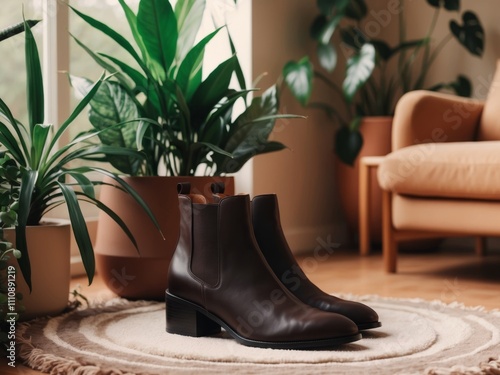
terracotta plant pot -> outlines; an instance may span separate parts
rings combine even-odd
[[[141,208],[130,196],[111,186],[103,185],[100,194],[100,200],[118,214],[127,225],[137,241],[139,253],[119,226],[108,216],[102,211],[99,215],[95,250],[97,266],[97,271],[103,279],[108,288],[121,297],[132,299],[145,299],[164,300],[167,286],[167,277],[170,261],[177,244],[180,218],[178,207],[177,184],[181,182],[191,182],[192,192],[197,192],[209,197],[211,193],[210,187],[213,182],[222,181],[226,184],[226,191],[230,194],[234,194],[234,177],[125,177],[124,179],[142,196],[153,212],[161,227],[165,240]],[[111,179],[104,179],[104,183],[115,184]]]
[[[70,284],[70,250],[71,228],[69,221],[52,219],[37,226],[27,226],[27,241],[31,267],[32,289],[31,295],[16,260],[11,259],[12,264],[16,269],[16,292],[20,292],[23,296],[22,303],[26,310],[21,316],[21,320],[29,320],[37,317],[60,314],[68,305]],[[15,245],[15,229],[6,229],[4,233],[7,240]]]
[[[359,161],[362,156],[382,156],[388,154],[391,150],[392,117],[384,117],[364,117],[360,125],[360,131],[363,137],[363,146],[354,166],[349,166],[343,163],[337,158],[335,163],[336,181],[339,188],[340,201],[342,210],[348,226],[353,238],[357,238],[359,227],[359,207],[358,200],[359,178]],[[381,206],[382,194],[381,189],[377,186],[376,169],[372,169],[370,199],[371,204],[370,211],[370,236],[373,242],[380,243],[382,236],[382,210]]]

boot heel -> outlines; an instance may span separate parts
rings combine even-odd
[[[168,293],[166,295],[166,329],[168,333],[197,337],[212,335],[221,332],[221,326],[199,312],[189,303]]]

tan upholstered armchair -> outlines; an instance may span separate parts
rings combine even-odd
[[[425,91],[414,91],[403,96],[397,105],[393,125],[392,152],[384,158],[378,170],[378,180],[383,192],[383,253],[386,271],[396,272],[397,251],[398,243],[406,239],[446,236],[500,236],[500,63],[486,101],[481,101]],[[477,246],[483,242],[478,237]]]

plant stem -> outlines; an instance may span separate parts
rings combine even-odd
[[[433,63],[441,51],[445,46],[452,38],[452,34],[450,33],[442,39],[428,59],[429,60],[425,62],[425,66],[424,63],[422,69],[419,79],[416,83],[414,89],[418,89],[422,88],[426,77],[430,67]]]
[[[327,77],[320,72],[316,71],[314,71],[314,75],[321,80],[330,88],[334,91],[341,97],[346,109],[349,116],[353,117],[354,115],[351,107],[347,101],[345,99],[342,89],[335,84],[336,83],[332,81]]]
[[[432,62],[429,58],[430,52],[430,41],[425,47],[424,56],[422,62],[422,68],[414,87],[416,89],[422,88],[423,85],[428,72],[429,67]],[[434,31],[437,23],[440,8],[437,8],[434,13],[432,20],[431,25],[427,34],[426,38],[430,40],[430,38]],[[433,54],[434,57],[435,51],[439,48],[437,47]]]

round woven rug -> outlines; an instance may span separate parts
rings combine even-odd
[[[381,328],[364,332],[362,340],[329,350],[307,351],[252,348],[240,345],[223,332],[217,336],[197,338],[187,337],[165,333],[165,305],[155,302],[131,302],[121,299],[112,300],[98,306],[75,311],[59,317],[29,322],[20,326],[20,356],[28,366],[47,373],[88,375],[109,374],[225,373],[230,374],[432,374],[500,374],[500,311],[485,312],[482,308],[466,308],[458,304],[446,305],[438,301],[388,299],[375,296],[343,296],[369,304],[377,311],[383,324]]]

